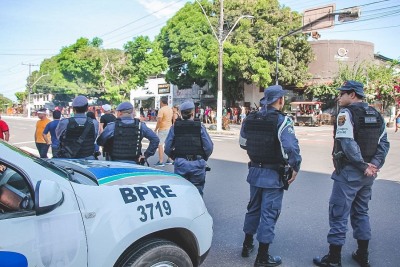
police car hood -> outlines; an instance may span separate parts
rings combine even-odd
[[[53,159],[51,160],[57,165],[72,169],[90,176],[96,179],[99,185],[123,185],[143,183],[156,180],[165,179],[174,179],[178,178],[184,180],[181,176],[170,172],[135,164],[129,163],[110,161],[87,160],[81,159]]]

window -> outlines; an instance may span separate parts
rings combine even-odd
[[[33,199],[31,194],[30,187],[27,182],[21,174],[16,170],[11,167],[5,163],[0,161],[0,220],[12,217],[17,217],[30,215],[34,215],[33,208]]]

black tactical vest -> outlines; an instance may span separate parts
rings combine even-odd
[[[207,160],[205,153],[203,149],[201,137],[201,122],[192,120],[185,120],[177,119],[174,125],[174,146],[175,148],[174,153],[174,157],[186,158],[191,157],[200,156]]]
[[[247,139],[246,146],[247,153],[251,161],[255,163],[272,164],[282,164],[284,161],[281,149],[281,145],[278,136],[278,120],[280,112],[276,111],[277,112],[268,113],[264,115],[260,112],[253,112],[248,115],[245,120],[244,131]]]
[[[91,118],[86,118],[86,122],[83,124],[78,124],[74,117],[67,120],[69,120],[64,136],[61,141],[62,147],[66,148],[72,152],[68,157],[75,158],[83,158],[93,156],[94,152],[95,132],[94,124]],[[85,130],[88,126],[89,128],[88,132],[84,139],[80,138]]]
[[[379,140],[381,133],[381,128],[383,121],[382,117],[377,110],[372,107],[365,107],[353,105],[350,105],[346,107],[351,113],[353,122],[353,129],[354,139],[359,146],[364,161],[369,163],[376,152],[378,146]],[[340,144],[340,141],[335,139],[334,152],[343,151]],[[334,135],[336,135],[337,124],[335,123]]]
[[[113,161],[124,160],[136,161],[141,154],[141,138],[142,140],[141,131],[141,124],[138,119],[134,119],[133,123],[126,124],[122,122],[123,121],[119,118],[114,122],[115,124],[114,135],[112,139],[110,139],[111,145],[110,143],[111,158]]]

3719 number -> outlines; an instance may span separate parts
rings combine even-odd
[[[147,204],[138,206],[137,210],[141,213],[140,221],[145,222],[150,219],[151,220],[152,220],[159,214],[160,217],[162,217],[171,215],[172,211],[170,203],[165,200],[161,202],[157,202],[156,204],[152,203]]]

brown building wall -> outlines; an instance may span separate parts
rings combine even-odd
[[[343,63],[351,66],[366,61],[374,61],[374,44],[369,42],[350,40],[324,40],[322,41],[310,41],[310,44],[314,53],[314,59],[309,66],[309,71],[312,75],[311,83],[322,83],[331,82],[336,74],[338,73],[339,68],[339,64]]]

